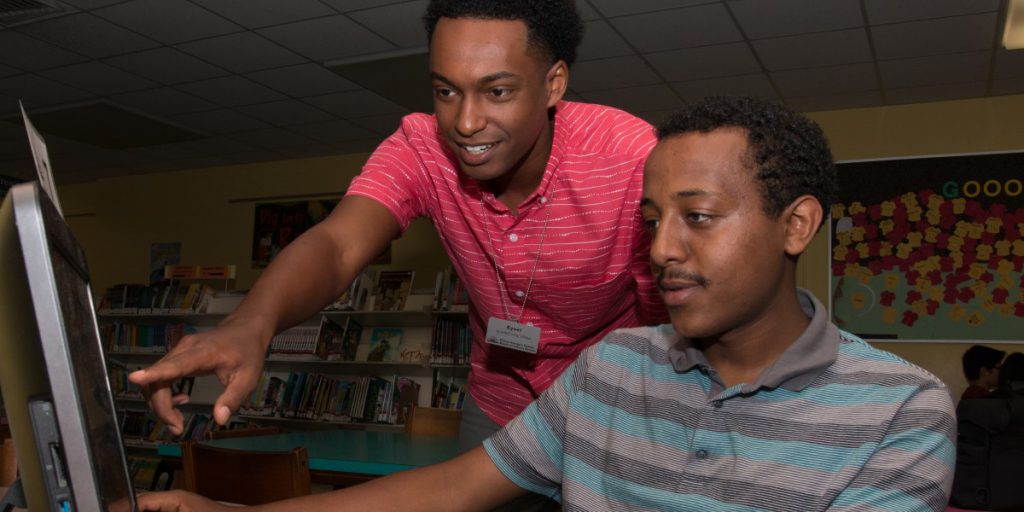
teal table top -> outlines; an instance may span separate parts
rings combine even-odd
[[[206,444],[227,448],[268,451],[286,451],[299,446],[307,447],[310,470],[377,475],[384,475],[399,471],[437,463],[452,458],[458,454],[458,439],[431,436],[411,435],[400,432],[381,432],[337,429],[318,431],[296,432],[264,436],[231,438],[202,442]],[[181,457],[180,444],[161,444],[157,450],[160,456]]]

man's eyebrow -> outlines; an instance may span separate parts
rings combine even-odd
[[[702,189],[688,189],[673,193],[672,195],[673,199],[681,199],[699,196],[712,195],[712,192]],[[641,207],[652,205],[654,202],[651,198],[643,197],[638,205]]]
[[[482,77],[479,81],[480,84],[487,84],[501,79],[518,77],[518,75],[508,71],[501,71]],[[440,81],[452,86],[456,85],[449,79],[440,73],[432,71],[430,74],[430,79]]]

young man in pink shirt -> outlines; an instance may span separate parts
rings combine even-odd
[[[428,31],[435,114],[409,114],[395,133],[378,147],[331,216],[289,245],[264,272],[242,304],[213,331],[189,336],[158,363],[129,377],[146,390],[152,407],[174,432],[181,432],[182,419],[168,385],[180,376],[213,373],[227,386],[213,408],[216,421],[223,425],[257,383],[267,345],[274,334],[311,316],[342,293],[356,275],[418,216],[432,219],[452,263],[469,290],[474,337],[469,395],[461,432],[465,447],[473,447],[524,409],[587,347],[615,328],[661,323],[666,317],[648,268],[649,235],[644,232],[638,208],[644,162],[656,139],[648,123],[613,108],[563,101],[583,25],[572,1],[484,1],[434,0],[424,16]]]

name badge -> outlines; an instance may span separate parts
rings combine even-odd
[[[490,317],[488,323],[485,341],[490,344],[533,354],[537,354],[540,336],[540,329],[534,326],[523,324],[513,321]]]

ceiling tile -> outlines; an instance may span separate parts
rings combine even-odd
[[[227,75],[228,71],[202,61],[196,58],[169,47],[158,48],[104,59],[105,62],[114,66],[164,84],[170,85],[207,79]]]
[[[176,145],[196,156],[207,156],[245,152],[252,151],[254,148],[250,145],[246,144],[225,136],[210,136],[212,137],[183,142]]]
[[[184,0],[134,0],[94,11],[93,13],[119,25],[144,34],[166,44],[172,44],[230,33],[238,31],[242,28],[209,11]]]
[[[790,69],[828,66],[871,61],[872,57],[870,46],[865,28],[854,29],[758,40],[751,43],[765,68],[772,71]]]
[[[996,51],[995,65],[993,78],[998,79],[1024,77],[1024,52],[1018,51],[1009,51],[1001,48]]]
[[[310,139],[283,128],[269,128],[260,130],[241,132],[231,134],[231,138],[262,148],[267,148],[274,149],[292,146],[310,145],[314,142]]]
[[[218,78],[179,85],[177,88],[220,105],[233,106],[267,102],[286,99],[283,95],[259,84],[240,76],[235,75],[226,77]]]
[[[887,88],[903,88],[943,84],[986,81],[988,74],[990,53],[987,51],[896,60],[879,62],[879,70],[883,85]]]
[[[578,50],[577,61],[593,60],[634,54],[633,50],[619,34],[604,20],[586,21],[583,41]]]
[[[10,160],[30,157],[31,155],[30,147],[27,140],[23,138],[19,139],[0,140],[0,160]]]
[[[21,73],[21,71],[12,67],[0,64],[0,77],[4,77],[16,75]]]
[[[994,96],[1000,95],[1019,94],[1024,93],[1024,78],[1012,78],[1008,79],[1003,79],[993,80],[992,82],[990,94]]]
[[[170,87],[160,88],[134,92],[113,96],[111,100],[154,116],[167,116],[185,113],[216,109],[217,105]]]
[[[156,83],[96,61],[92,61],[43,71],[38,74],[62,83],[76,87],[102,96],[155,87]]]
[[[32,71],[81,62],[89,58],[28,36],[13,30],[0,30],[0,61],[23,70]]]
[[[13,98],[23,100],[27,106],[40,107],[82,100],[90,97],[89,93],[39,76],[28,74],[24,74],[11,77],[0,79],[0,93]]]
[[[330,71],[318,64],[309,63],[298,65],[261,71],[247,74],[246,76],[256,82],[293,97],[304,97],[358,89],[359,86]]]
[[[678,9],[616,18],[610,21],[639,52],[645,53],[671,49],[718,44],[742,40],[742,37],[729,14],[721,4],[713,4],[682,9]]]
[[[75,154],[87,151],[97,150],[96,146],[64,138],[51,135],[43,134],[45,138],[48,152],[52,155],[56,154],[61,155]]]
[[[782,96],[788,99],[795,98],[868,91],[878,89],[878,82],[873,64],[869,63],[863,63],[830,67],[772,72],[771,77]]]
[[[0,121],[0,140],[3,140],[15,138],[22,142],[27,142],[26,138],[26,131],[22,125],[3,121]],[[5,109],[0,109],[1,112]]]
[[[806,112],[873,107],[882,105],[881,95],[877,90],[857,92],[793,98],[787,99],[786,104],[797,111]]]
[[[297,100],[286,100],[282,101],[237,107],[238,111],[278,126],[287,126],[332,120],[334,117],[327,113]]]
[[[269,150],[262,150],[256,149],[251,151],[220,156],[230,165],[235,165],[269,161],[282,159],[278,154]]]
[[[307,62],[306,59],[257,34],[250,32],[242,32],[176,45],[181,51],[236,73],[243,73]]]
[[[304,101],[343,118],[350,119],[378,115],[383,113],[406,114],[408,110],[369,91],[359,90],[360,91],[343,92],[306,98]]]
[[[724,77],[683,82],[672,82],[672,87],[682,95],[685,100],[692,101],[706,96],[723,95],[745,95],[775,100],[778,96],[773,86],[765,74]]]
[[[335,143],[348,140],[372,138],[376,134],[363,127],[347,121],[331,121],[324,123],[317,123],[305,125],[291,126],[289,129],[319,142],[328,143]],[[397,123],[394,123],[393,128],[397,128]]]
[[[984,12],[996,11],[999,7],[999,0],[863,0],[870,24],[878,24],[911,21]]]
[[[735,16],[744,34],[751,39],[756,39],[852,28],[864,25],[858,0],[735,0],[729,2],[728,6]]]
[[[130,148],[127,152],[146,160],[169,159],[173,159],[197,156],[195,151],[179,144],[161,144],[137,148]]]
[[[257,30],[261,34],[313,60],[324,61],[393,50],[395,46],[344,16],[339,15],[266,28]]]
[[[271,127],[266,123],[229,109],[217,110],[172,116],[171,120],[184,126],[214,134],[225,134],[267,128]]]
[[[125,0],[61,0],[61,2],[72,5],[83,10],[89,10],[121,2]]]
[[[585,95],[588,101],[618,108],[630,112],[638,112],[676,109],[681,107],[685,104],[671,87],[661,84],[610,90],[586,92]]]
[[[626,56],[578,63],[573,69],[570,75],[570,81],[574,90],[584,94],[588,91],[612,89],[654,84],[662,81],[652,69],[641,59],[635,56]],[[609,73],[608,69],[615,69],[616,73]]]
[[[249,29],[298,21],[318,17],[336,14],[334,10],[315,0],[289,0],[285,2],[278,0],[191,0],[194,2],[220,15],[225,18]]]
[[[101,58],[124,53],[143,50],[158,46],[158,42],[99,18],[91,14],[81,13],[44,21],[21,27],[20,30],[63,47],[94,58]]]
[[[327,4],[331,6],[340,12],[345,13],[362,9],[378,7],[383,5],[401,3],[406,0],[322,0]]]
[[[289,158],[307,158],[340,154],[340,152],[335,146],[323,144],[311,144],[313,145],[295,146],[276,148],[275,151]]]
[[[718,3],[717,0],[632,0],[628,1],[618,0],[588,0],[604,17],[612,17],[656,11],[663,10],[676,9],[682,7],[712,3]]]
[[[389,136],[397,131],[405,114],[399,113],[391,113],[393,114],[375,115],[353,119],[353,123],[357,125],[368,129],[382,136]],[[378,144],[384,138],[377,138]]]
[[[587,22],[600,19],[601,15],[586,1],[581,1],[576,3],[577,9],[582,19]]]
[[[661,75],[670,82],[685,81],[726,76],[751,74],[761,72],[761,68],[747,45],[742,43],[677,50],[648,54],[644,56]]]
[[[987,82],[973,82],[971,83],[943,84],[920,87],[897,89],[888,89],[885,94],[887,105],[942,101],[985,96],[987,88]]]
[[[877,58],[883,60],[934,55],[985,49],[990,48],[995,37],[996,23],[996,13],[981,14],[923,21],[874,26],[871,30]]]
[[[426,0],[417,0],[408,2],[354,12],[349,14],[350,18],[392,43],[403,48],[415,48],[427,46],[426,32],[421,19],[426,9],[427,4]]]

